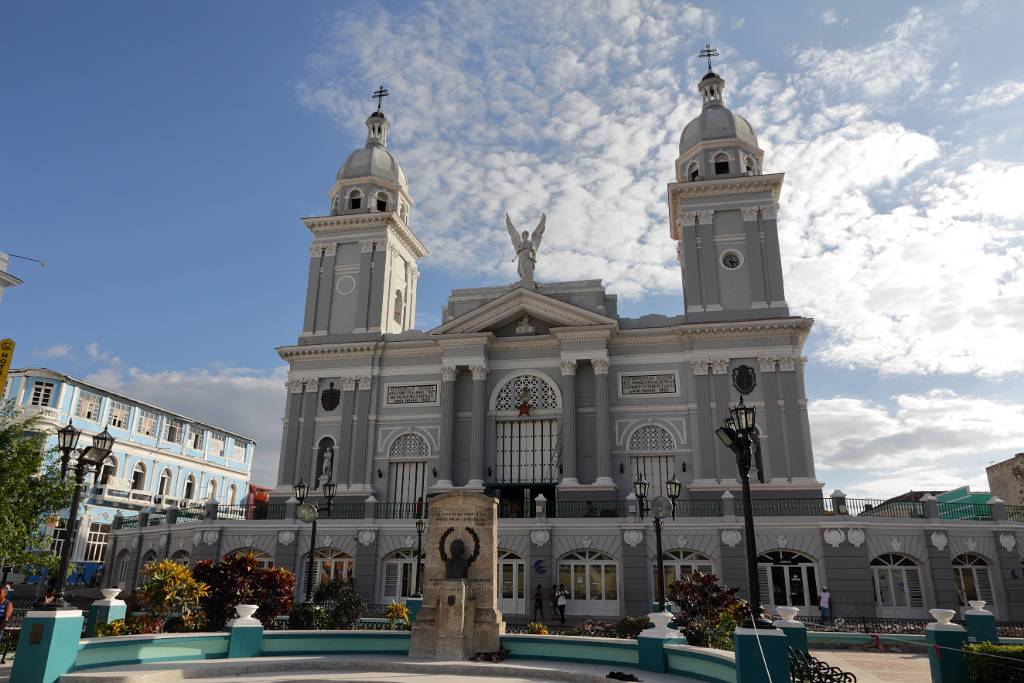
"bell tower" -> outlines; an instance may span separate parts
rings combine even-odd
[[[680,153],[675,165],[676,181],[668,186],[671,237],[677,241],[677,255],[681,266],[686,318],[693,323],[783,317],[790,315],[784,293],[776,216],[784,174],[762,174],[763,151],[749,122],[724,106],[724,80],[709,67],[697,86],[702,98],[702,112],[684,128],[680,141]]]
[[[302,337],[325,341],[351,334],[398,334],[414,328],[419,259],[429,253],[409,227],[412,202],[404,172],[397,159],[386,147],[390,124],[379,103],[388,92],[382,88],[376,94],[379,108],[366,119],[367,136],[365,145],[351,153],[339,171],[329,193],[330,215],[302,219],[313,235]]]

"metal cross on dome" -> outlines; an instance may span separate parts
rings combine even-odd
[[[390,95],[390,93],[382,84],[373,94],[370,99],[378,99],[378,106],[377,111],[381,111],[383,98]]]
[[[708,72],[712,71],[712,57],[716,57],[719,56],[719,51],[708,43],[705,48],[701,49],[698,56],[701,58],[706,58],[708,62]]]

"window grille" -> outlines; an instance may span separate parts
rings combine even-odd
[[[35,406],[50,406],[53,392],[55,385],[51,382],[40,382],[38,381],[34,383],[32,395],[30,401],[30,405]]]
[[[89,562],[103,562],[109,532],[111,528],[111,524],[107,524],[92,522],[89,526],[87,537],[84,561]]]
[[[392,444],[389,451],[389,457],[394,458],[426,458],[430,456],[429,448],[424,438],[417,434],[406,434],[397,438]]]
[[[648,496],[652,499],[658,496],[666,495],[665,484],[674,476],[674,456],[641,456],[632,458],[635,477],[634,480],[638,480],[642,477],[648,482],[649,486]]]
[[[124,403],[116,401],[112,401],[110,407],[108,418],[108,422],[110,426],[123,429],[127,429],[129,424],[130,406]]]
[[[556,482],[560,480],[558,469],[560,456],[559,421],[553,417],[546,419],[533,419],[501,420],[496,422],[496,469],[493,481],[504,483],[545,483]]]
[[[527,392],[525,398],[532,409],[558,409],[560,405],[558,393],[554,386],[549,382],[536,375],[518,375],[504,384],[497,394],[495,405],[495,411],[509,411],[516,410],[523,395],[523,389]]]
[[[181,444],[183,437],[184,425],[182,421],[178,420],[167,420],[164,432],[164,439],[172,443]]]
[[[140,413],[137,430],[138,433],[147,436],[152,437],[156,436],[157,417],[156,413],[150,411],[142,410]]]
[[[634,431],[630,437],[628,444],[628,449],[632,451],[672,451],[675,447],[674,441],[668,431],[662,427],[655,425],[644,425]]]
[[[75,416],[94,421],[99,421],[101,397],[90,392],[81,391],[78,400],[75,411]]]

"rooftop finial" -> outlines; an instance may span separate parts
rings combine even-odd
[[[712,57],[720,56],[718,50],[707,43],[705,47],[699,52],[698,56],[701,58],[706,58],[708,63],[708,72],[712,71]]]
[[[383,98],[390,95],[390,92],[381,85],[373,94],[370,99],[377,99],[378,103],[377,112],[381,111]]]

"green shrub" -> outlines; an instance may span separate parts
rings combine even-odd
[[[139,616],[130,616],[125,619],[120,619],[104,624],[98,624],[96,628],[98,637],[107,637],[129,635],[152,634],[158,634],[162,632],[165,621],[160,617],[149,615],[141,615]]]
[[[311,604],[303,603],[291,610],[289,614],[289,622],[288,627],[292,630],[319,630],[328,628],[328,615],[326,610],[322,606]]]
[[[641,632],[648,627],[649,621],[646,616],[641,616],[633,617],[627,616],[618,621],[615,626],[615,630],[621,638],[636,639]]]
[[[747,614],[747,602],[736,597],[737,588],[727,588],[721,585],[714,574],[694,573],[670,584],[667,597],[677,606],[676,620],[690,645],[732,650],[732,633],[742,614]]]
[[[395,629],[397,623],[400,630],[409,630],[409,610],[404,604],[392,601],[387,607],[385,611],[385,617],[387,618],[389,629]]]
[[[342,578],[336,578],[318,585],[313,595],[313,601],[324,609],[327,615],[327,628],[334,629],[351,629],[366,612],[366,603],[355,590],[352,581]],[[406,610],[406,621],[408,618],[408,611]]]
[[[293,605],[294,574],[284,569],[262,567],[252,554],[231,556],[219,562],[203,561],[197,562],[192,571],[195,578],[208,586],[207,593],[199,601],[204,623],[203,630],[218,631],[223,629],[227,621],[235,617],[235,606],[239,604],[254,604],[260,606],[254,616],[262,622],[265,628],[271,628],[276,616],[289,613]]]
[[[548,635],[549,631],[546,625],[542,623],[538,622],[530,622],[527,627],[527,633],[535,635]]]
[[[1024,645],[1000,645],[992,643],[966,643],[963,648],[966,667],[972,682],[979,683],[998,681],[1010,683],[1017,681],[1024,681],[1021,671],[1024,666]]]

